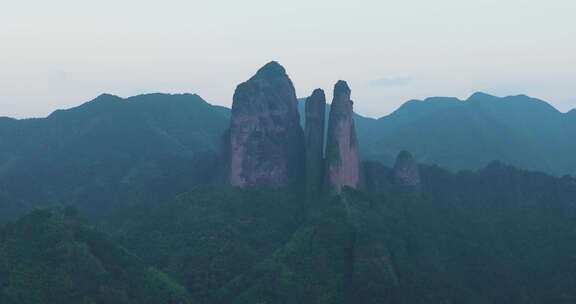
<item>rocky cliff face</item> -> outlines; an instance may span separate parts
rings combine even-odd
[[[297,100],[294,87],[283,67],[276,62],[270,62],[263,67],[251,78],[238,86],[234,94],[228,147],[229,167],[228,179],[232,186],[243,187],[263,185],[275,187],[284,187],[297,185],[303,181],[304,169],[304,137],[297,108]]]
[[[409,152],[405,151],[401,151],[398,155],[395,163],[393,171],[394,179],[395,183],[401,186],[414,187],[420,187],[420,176],[417,164],[413,157]]]
[[[323,184],[324,168],[324,140],[325,118],[325,113],[326,103],[324,91],[320,89],[316,89],[311,96],[306,99],[305,108],[306,123],[305,128],[306,156],[306,169],[307,191],[310,194],[320,193]]]
[[[345,185],[356,189],[359,179],[359,170],[358,147],[353,118],[353,103],[350,98],[351,91],[345,81],[338,81],[334,88],[334,95],[329,116],[328,133],[326,151],[327,176],[331,190],[337,193],[341,192],[342,189]]]

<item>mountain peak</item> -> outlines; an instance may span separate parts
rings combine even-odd
[[[102,100],[121,100],[122,98],[118,96],[112,94],[106,93],[102,93],[94,99],[93,100],[93,101]]]
[[[86,105],[95,105],[110,104],[118,102],[123,101],[123,98],[120,97],[115,95],[104,93],[105,94],[101,94],[92,100],[85,103],[75,108],[79,108],[82,107]]]
[[[461,100],[455,97],[450,97],[436,96],[434,97],[429,97],[425,99],[424,98],[424,102],[429,103],[451,102],[457,102],[455,103],[461,102]],[[408,102],[410,102],[415,103],[413,102],[418,102],[421,100],[412,100]]]
[[[258,70],[255,76],[237,86],[233,96],[232,113],[229,132],[227,150],[229,168],[228,177],[230,185],[238,187],[265,186],[279,187],[294,186],[300,185],[304,171],[304,134],[299,122],[298,104],[294,87],[285,70],[279,63],[272,61]]]
[[[493,100],[498,98],[494,96],[483,92],[475,92],[466,100],[469,101],[478,101]]]
[[[306,181],[308,193],[312,195],[318,194],[322,187],[324,174],[324,161],[323,156],[324,146],[325,124],[326,100],[324,91],[321,89],[315,89],[310,97],[306,98],[305,109],[305,149]]]
[[[168,93],[148,93],[144,94],[133,96],[126,99],[126,101],[137,102],[150,101],[148,102],[169,101],[173,101],[175,100],[189,102],[198,102],[207,103],[202,97],[197,94],[189,93],[170,94]]]
[[[286,76],[286,72],[285,68],[276,61],[271,61],[269,62],[259,69],[254,77],[273,78]]]
[[[355,188],[357,187],[359,179],[358,143],[353,118],[353,103],[350,99],[350,89],[345,81],[339,80],[334,87],[333,100],[330,109],[327,134],[326,157],[326,162],[329,184],[336,193],[340,193],[344,186]]]
[[[334,89],[334,93],[337,94],[345,94],[349,95],[351,91],[346,81],[342,80],[339,80],[335,85]]]

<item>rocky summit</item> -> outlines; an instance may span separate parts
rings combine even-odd
[[[406,151],[401,151],[397,156],[393,171],[394,179],[395,183],[401,186],[414,187],[420,187],[420,176],[417,164],[412,155],[412,154]]]
[[[327,137],[325,142],[325,124],[326,98],[323,90],[317,88],[306,101],[304,114],[306,123],[305,131],[301,128],[295,89],[284,68],[276,62],[270,62],[263,67],[249,80],[239,85],[234,93],[230,126],[227,139],[228,175],[228,183],[235,187],[268,186],[277,188],[288,187],[306,187],[308,194],[312,195],[321,193],[325,190],[339,194],[344,186],[357,188],[360,175],[358,145],[353,118],[353,103],[349,96],[351,92],[346,82],[341,80],[336,83],[329,115]]]
[[[305,108],[305,120],[306,164],[307,192],[311,194],[318,193],[322,190],[324,171],[324,141],[325,115],[326,101],[324,91],[320,89],[315,89],[311,96],[306,99]]]
[[[359,169],[358,146],[353,117],[353,103],[350,97],[351,91],[346,82],[341,80],[336,83],[334,89],[334,93],[329,116],[328,130],[326,152],[327,174],[330,189],[338,194],[342,189],[345,186],[356,188],[359,180]]]
[[[251,78],[247,81],[238,85],[233,97],[232,111],[228,142],[229,171],[228,178],[230,184],[237,187],[260,186],[282,187],[295,186],[303,181],[304,173],[304,136],[297,107],[297,100],[294,87],[284,68],[276,62],[270,62],[264,66]]]

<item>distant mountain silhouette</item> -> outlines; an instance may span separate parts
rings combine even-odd
[[[4,118],[0,120],[0,207],[10,204],[15,206],[7,209],[17,213],[32,206],[74,203],[79,202],[88,208],[102,212],[120,202],[128,204],[139,196],[138,201],[156,200],[164,194],[187,189],[193,184],[207,182],[216,162],[214,151],[219,150],[221,135],[227,127],[230,113],[228,109],[210,105],[197,95],[186,94],[180,95],[156,94],[141,95],[125,99],[105,94],[78,107],[56,111],[46,118],[18,120]],[[10,215],[5,211],[1,217]]]
[[[412,100],[405,103],[391,114],[378,119],[369,118],[356,114],[354,118],[359,139],[361,156],[365,159],[380,161],[389,166],[393,166],[396,155],[403,150],[410,151],[419,162],[438,165],[454,170],[482,168],[495,159],[521,168],[545,172],[556,175],[576,174],[576,142],[572,139],[576,133],[576,109],[563,114],[544,101],[523,95],[505,97],[501,98],[478,92],[465,100],[449,97],[434,97],[423,100]],[[303,112],[303,102],[299,108]]]
[[[146,94],[125,99],[105,94],[78,107],[56,111],[46,118],[18,120],[4,117],[0,118],[0,207],[3,211],[0,219],[10,217],[34,206],[71,204],[101,213],[111,208],[145,202],[152,202],[185,190],[194,185],[212,182],[222,164],[217,157],[223,143],[222,136],[229,124],[230,112],[228,108],[210,105],[197,95]],[[466,100],[442,97],[408,101],[392,114],[378,119],[354,115],[361,156],[365,159],[382,161],[385,165],[392,166],[398,153],[403,150],[410,151],[418,162],[439,165],[453,170],[482,168],[492,161],[497,160],[522,168],[560,175],[576,173],[576,143],[573,139],[576,132],[576,111],[561,113],[545,102],[522,95],[500,98],[477,92]],[[304,103],[300,102],[301,119],[303,124]]]
[[[380,160],[387,164],[392,164],[395,156],[402,150],[407,150],[413,153],[419,162],[435,164],[452,169],[475,169],[483,167],[491,161],[498,160],[521,168],[546,172],[559,175],[576,173],[576,143],[573,139],[576,129],[576,114],[572,112],[564,114],[560,112],[546,102],[523,95],[500,98],[482,93],[476,93],[466,100],[439,97],[429,98],[423,101],[415,100],[407,102],[391,114],[376,120],[357,118],[363,122],[357,125],[364,158]]]
[[[575,283],[576,179],[519,169],[495,160],[560,174],[573,171],[575,112],[562,114],[544,102],[524,96],[499,98],[477,92],[464,102],[450,97],[408,102],[391,115],[376,120],[353,114],[349,88],[340,81],[330,119],[338,132],[327,132],[337,144],[327,145],[324,155],[334,152],[333,166],[358,163],[356,146],[361,148],[365,159],[396,160],[393,169],[376,161],[364,161],[355,168],[348,166],[335,177],[358,172],[358,179],[334,179],[341,187],[339,196],[330,191],[313,193],[257,182],[247,187],[226,187],[219,183],[230,136],[231,110],[209,104],[196,95],[149,94],[124,99],[107,94],[73,109],[57,111],[46,118],[19,120],[0,118],[0,222],[37,208],[14,222],[0,223],[0,304],[31,303],[349,303],[360,304],[385,303],[576,303]],[[284,142],[290,129],[299,129],[294,91],[282,76],[284,89],[268,91],[269,81],[260,79],[244,92],[235,108],[236,135],[250,145],[248,164],[263,174],[282,172],[271,166],[261,169],[263,160],[273,165],[282,160],[280,151],[298,144]],[[484,169],[452,172],[435,165],[419,164],[418,160],[458,169],[480,167]],[[314,150],[322,162],[322,145],[305,145]],[[311,122],[324,107],[324,99],[319,110],[307,113]],[[316,135],[324,133],[320,119],[314,124]],[[272,98],[260,98],[275,91],[288,92],[289,96],[271,94]],[[290,112],[276,107],[289,101]],[[315,143],[323,142],[322,136],[314,136]],[[236,169],[250,168],[243,161]],[[289,116],[290,124],[278,124]]]

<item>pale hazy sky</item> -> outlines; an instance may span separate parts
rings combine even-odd
[[[337,79],[349,81],[357,112],[370,116],[381,116],[395,109],[406,100],[431,96],[453,96],[464,98],[478,90],[498,95],[525,94],[547,100],[562,111],[576,107],[576,0],[415,0],[377,1],[298,0],[284,1],[263,0],[206,1],[164,0],[104,0],[92,1],[70,0],[0,0],[0,116],[27,117],[44,116],[56,109],[74,106],[105,92],[125,97],[148,92],[196,93],[212,103],[230,106],[235,85],[249,77],[262,65],[271,60],[277,60],[286,68],[296,87],[298,96],[305,97],[317,86],[330,91]]]

